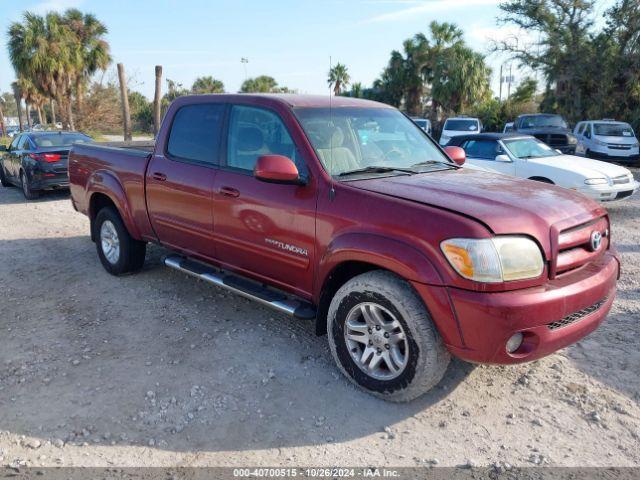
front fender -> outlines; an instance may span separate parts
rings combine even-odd
[[[316,287],[316,298],[318,298],[325,281],[334,269],[343,262],[355,261],[372,264],[393,272],[408,281],[413,281],[433,285],[443,285],[443,278],[426,254],[415,247],[402,241],[376,234],[364,233],[349,233],[336,238],[329,245],[319,264],[319,281]]]
[[[118,178],[110,172],[103,170],[96,171],[88,178],[85,190],[87,193],[86,204],[90,206],[92,197],[96,194],[103,194],[110,198],[116,207],[130,235],[135,239],[141,239],[140,233],[134,221],[129,203],[123,187]],[[91,219],[95,218],[96,212],[89,210],[89,215]]]

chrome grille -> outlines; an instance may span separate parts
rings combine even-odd
[[[602,299],[596,303],[590,306],[566,316],[558,321],[547,324],[547,327],[551,330],[556,330],[568,326],[597,311],[607,302],[608,296]]]

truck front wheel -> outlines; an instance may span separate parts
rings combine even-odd
[[[110,207],[105,207],[98,212],[94,223],[97,253],[104,268],[110,273],[117,276],[137,271],[141,269],[144,263],[146,251],[146,243],[132,238],[124,225],[118,212]]]
[[[408,283],[390,272],[384,271],[372,271],[352,278],[340,288],[331,302],[328,315],[328,335],[331,352],[340,370],[354,383],[367,392],[383,399],[398,402],[410,401],[430,390],[441,380],[450,360],[450,356],[422,301]]]

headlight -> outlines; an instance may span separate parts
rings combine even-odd
[[[458,238],[442,241],[441,249],[452,266],[459,274],[465,278],[479,282],[494,283],[539,277],[542,273],[544,268],[542,254],[536,243],[528,238],[521,236],[501,236],[490,239],[472,239]]]
[[[607,143],[603,141],[596,139],[594,139],[594,143],[598,145],[605,146],[607,146]]]
[[[570,135],[568,137],[568,143],[571,144],[577,144],[577,137]]]
[[[601,185],[608,184],[608,183],[607,179],[603,178],[590,178],[592,179],[587,179],[583,182],[588,185]]]

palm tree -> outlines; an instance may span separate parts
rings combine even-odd
[[[350,82],[350,77],[348,72],[348,68],[344,64],[338,63],[330,69],[328,75],[328,83],[330,88],[333,87],[334,95],[339,95],[342,91],[343,87],[347,87]]]
[[[10,59],[18,77],[26,77],[42,92],[47,96],[55,99],[60,109],[60,115],[64,123],[73,129],[73,120],[70,100],[78,63],[77,58],[77,40],[74,34],[57,13],[49,13],[45,17],[27,12],[23,15],[23,23],[13,22],[9,28],[9,39],[8,44]]]
[[[203,94],[224,93],[224,85],[222,81],[215,79],[211,76],[203,76],[205,77],[200,77],[195,80],[191,88],[191,92],[195,94]]]
[[[84,14],[76,9],[69,9],[64,14],[61,20],[75,35],[75,50],[74,54],[75,68],[74,74],[77,109],[81,119],[83,114],[84,88],[89,79],[99,70],[105,71],[112,60],[109,45],[103,37],[108,31],[105,25],[92,14]]]
[[[287,91],[286,87],[279,87],[277,81],[272,77],[263,75],[255,78],[250,78],[244,81],[240,90],[241,93],[277,93]]]
[[[28,123],[31,123],[30,115],[31,107],[33,107],[37,110],[39,123],[41,124],[45,123],[42,114],[42,109],[47,100],[46,98],[31,80],[25,77],[19,77],[16,82],[20,90],[22,99],[24,100],[27,107],[27,117]]]

